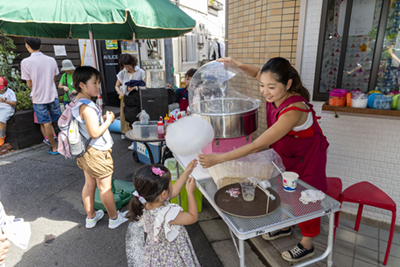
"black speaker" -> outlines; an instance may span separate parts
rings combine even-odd
[[[166,88],[162,88],[158,89],[140,89],[140,95],[142,110],[145,110],[150,116],[150,120],[158,120],[161,115],[163,119],[168,112],[168,105],[174,103],[176,98],[175,97],[175,93],[172,89]]]

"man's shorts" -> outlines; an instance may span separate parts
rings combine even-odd
[[[61,115],[61,111],[59,101],[58,99],[55,99],[55,101],[50,103],[44,104],[33,104],[34,111],[35,111],[38,123],[41,124],[52,122],[57,122],[59,118]]]
[[[98,179],[105,178],[112,175],[113,171],[113,160],[111,155],[112,149],[105,151],[98,150],[88,145],[86,152],[82,156],[77,159],[77,166],[92,177]]]
[[[5,123],[3,124],[7,124],[7,122],[12,115],[13,117],[14,111],[15,113],[14,109],[2,108],[0,110],[0,122]]]

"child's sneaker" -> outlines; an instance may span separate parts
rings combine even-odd
[[[104,211],[102,210],[98,210],[94,213],[96,213],[96,216],[95,217],[90,219],[88,218],[86,218],[86,226],[84,227],[88,228],[92,228],[95,227],[95,226],[100,219],[103,218],[104,214]]]
[[[118,215],[117,219],[109,219],[109,227],[110,229],[114,229],[118,227],[122,224],[128,221],[128,218],[126,218],[126,213],[127,215],[128,211],[123,212],[117,211]]]
[[[291,235],[293,231],[293,227],[291,227],[287,230],[283,230],[279,229],[262,235],[262,238],[269,241],[277,239],[282,237]]]
[[[283,252],[282,255],[283,259],[284,259],[291,262],[296,262],[312,256],[315,254],[314,246],[309,250],[305,249],[301,244],[300,241],[297,245],[287,251]]]
[[[44,140],[43,138],[43,141],[46,145],[51,146],[51,144],[49,140],[50,139],[45,138]]]
[[[133,151],[134,149],[134,144],[132,141],[132,143],[128,148],[128,149]]]

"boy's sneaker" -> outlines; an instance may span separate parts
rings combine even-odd
[[[128,149],[133,151],[134,149],[134,143],[132,143],[128,148]]]
[[[125,139],[126,138],[125,134],[121,134],[121,139]]]
[[[291,227],[287,230],[283,230],[279,229],[262,235],[262,238],[269,241],[277,239],[282,237],[291,235],[293,231],[293,227]]]
[[[109,219],[109,227],[110,229],[114,229],[118,227],[122,224],[128,221],[128,218],[126,218],[126,213],[127,215],[128,211],[123,212],[117,211],[118,215],[117,219]]]
[[[298,244],[289,250],[282,253],[282,255],[283,259],[284,259],[291,262],[296,262],[302,260],[306,258],[311,257],[315,254],[314,246],[309,250],[305,249],[301,244],[300,241]]]
[[[43,141],[46,145],[51,146],[51,142],[50,144],[49,139],[45,138],[44,140],[43,138]]]
[[[102,210],[98,210],[94,213],[96,213],[96,216],[95,217],[90,219],[88,218],[86,218],[86,223],[85,227],[87,228],[91,228],[95,227],[95,226],[100,219],[103,218],[104,214],[104,211]]]

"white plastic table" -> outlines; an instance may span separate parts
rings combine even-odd
[[[270,180],[272,187],[279,195],[281,199],[281,204],[277,210],[265,216],[256,218],[243,218],[230,215],[221,211],[214,201],[214,195],[218,190],[213,180],[210,175],[206,176],[203,171],[201,177],[197,178],[195,171],[191,175],[196,179],[197,187],[223,220],[229,227],[240,261],[240,266],[245,267],[244,241],[251,238],[279,229],[287,227],[319,217],[328,216],[329,220],[329,232],[327,240],[327,247],[325,251],[322,255],[296,265],[297,267],[309,265],[324,259],[328,256],[327,266],[332,267],[333,263],[332,257],[333,245],[334,213],[340,210],[340,203],[334,199],[326,195],[324,199],[315,203],[310,203],[306,205],[299,201],[300,196],[302,191],[315,188],[304,182],[299,180],[297,188],[295,192],[286,192],[282,189],[282,180],[280,175]],[[191,158],[174,155],[177,162],[185,169]],[[232,233],[238,238],[238,247]],[[179,170],[177,167],[177,174],[179,178]]]

